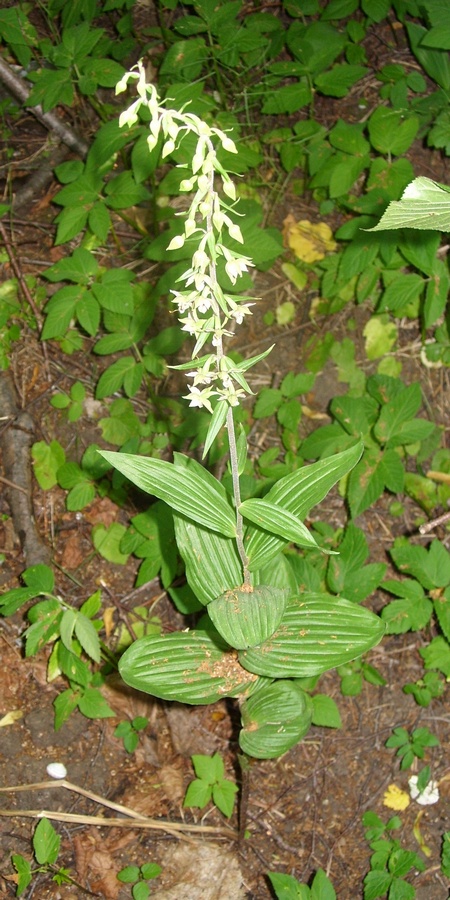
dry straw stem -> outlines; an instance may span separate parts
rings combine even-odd
[[[13,817],[44,818],[71,823],[127,828],[128,827],[164,831],[182,840],[188,840],[184,832],[220,835],[235,840],[238,836],[232,828],[197,825],[164,821],[143,816],[131,808],[110,801],[92,792],[86,790],[66,780],[51,781],[42,782],[4,787],[0,788],[0,793],[9,793],[62,787],[79,794],[99,804],[129,817],[130,820],[119,818],[106,818],[102,816],[93,816],[43,810],[12,810],[0,809],[0,816],[7,817]]]

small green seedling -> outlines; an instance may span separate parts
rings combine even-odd
[[[305,884],[300,884],[293,876],[285,874],[270,872],[268,874],[272,887],[278,900],[336,900],[336,894],[330,881],[323,870],[319,869],[316,873],[310,887]]]
[[[139,716],[130,721],[123,721],[119,723],[114,732],[114,737],[122,738],[125,750],[131,754],[136,750],[139,742],[139,733],[143,731],[148,725],[148,718]]]
[[[196,777],[188,786],[183,804],[184,807],[196,807],[203,809],[211,800],[215,805],[226,817],[230,817],[233,811],[235,796],[238,790],[237,785],[224,777],[224,763],[220,754],[216,753],[211,757],[199,754],[191,757]]]
[[[418,854],[413,851],[404,850],[401,846],[399,841],[390,837],[390,832],[401,827],[402,821],[396,816],[390,819],[385,825],[374,812],[368,811],[363,816],[362,821],[367,830],[365,835],[373,852],[370,862],[370,870],[364,879],[364,900],[375,900],[386,897],[390,900],[413,900],[416,894],[414,886],[403,880],[413,867],[421,873],[425,870],[424,862]]]
[[[54,408],[62,410],[67,410],[67,417],[69,422],[75,422],[79,420],[83,414],[83,406],[86,395],[86,391],[84,386],[81,382],[77,381],[71,386],[69,394],[62,392],[58,392],[53,395],[50,402]]]
[[[159,876],[162,870],[158,864],[154,863],[147,863],[139,867],[135,865],[126,866],[117,874],[117,878],[120,882],[133,885],[132,890],[132,894],[133,900],[146,900],[150,895],[150,888],[146,882]]]
[[[30,884],[35,874],[42,873],[50,873],[55,884],[76,884],[70,876],[67,869],[54,867],[59,854],[61,839],[47,818],[42,818],[36,827],[32,840],[35,859],[39,865],[35,869],[26,858],[20,854],[12,854],[12,862],[17,874],[17,884],[16,897],[21,896]]]
[[[415,729],[409,734],[405,728],[400,727],[395,729],[386,742],[386,747],[391,748],[397,748],[397,756],[401,758],[400,769],[404,770],[411,767],[415,758],[422,759],[424,758],[426,748],[439,745],[439,740],[426,727]]]

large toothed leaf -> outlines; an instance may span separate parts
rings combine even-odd
[[[317,675],[354,659],[379,643],[385,631],[385,624],[370,611],[349,601],[326,594],[304,593],[297,599],[290,601],[277,631],[262,645],[238,652],[240,662],[249,671],[275,678],[306,677]]]
[[[325,497],[336,482],[353,468],[360,458],[363,450],[363,444],[359,441],[356,445],[342,452],[299,469],[279,480],[264,497],[265,501],[283,509],[302,520],[306,517],[310,510]],[[262,566],[285,546],[287,541],[251,524],[246,531],[245,539],[250,571],[254,571]]]
[[[208,606],[208,613],[213,623],[226,642],[233,648],[242,649],[260,644],[272,635],[281,622],[285,609],[289,591],[264,585],[252,589],[248,588],[235,588],[226,592],[211,602]]]
[[[313,708],[310,697],[294,682],[280,680],[273,684],[266,686],[244,701],[241,710],[242,723],[243,727],[239,737],[239,742],[242,750],[249,755],[258,758],[274,758],[280,756],[301,740],[310,728]]]
[[[375,231],[405,228],[410,228],[426,230],[436,230],[448,232],[450,228],[450,196],[449,189],[423,176],[419,176],[407,186],[400,200],[391,202],[377,225],[368,230]]]
[[[224,697],[233,697],[249,689],[259,680],[240,666],[235,652],[231,651],[218,639],[217,641],[204,631],[176,632],[164,635],[150,635],[134,642],[119,660],[119,671],[125,683],[139,690],[165,700],[174,700],[190,704],[201,705],[212,703]]]
[[[136,455],[101,450],[101,455],[138,487],[166,502],[171,508],[211,530],[230,537],[236,535],[236,526],[235,517],[221,486],[206,470],[194,470],[189,466],[178,466],[163,460],[143,457]]]

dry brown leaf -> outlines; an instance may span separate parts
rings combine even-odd
[[[70,570],[76,569],[83,561],[85,557],[85,553],[82,546],[82,536],[77,533],[73,533],[64,543],[64,547],[60,563],[63,569]]]
[[[100,523],[108,527],[114,522],[116,521],[119,509],[117,505],[111,501],[108,497],[101,498],[103,499],[98,498],[91,503],[83,512],[84,519],[90,524],[94,525],[95,524]]]
[[[243,881],[236,854],[220,845],[211,843],[190,843],[189,845],[181,844],[169,847],[161,863],[163,871],[161,877],[162,887],[158,892],[158,900],[210,900],[244,900],[246,893],[243,886]]]
[[[166,796],[173,802],[181,802],[185,793],[183,773],[174,766],[166,765],[161,768],[158,773],[159,779],[162,784]]]

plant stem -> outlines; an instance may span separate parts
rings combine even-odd
[[[230,456],[230,462],[232,478],[233,492],[236,508],[236,542],[239,555],[242,563],[244,584],[246,586],[251,584],[248,566],[248,558],[244,548],[243,535],[243,520],[239,510],[241,504],[240,487],[238,467],[238,460],[233,412],[230,405],[227,412],[227,426]]]

